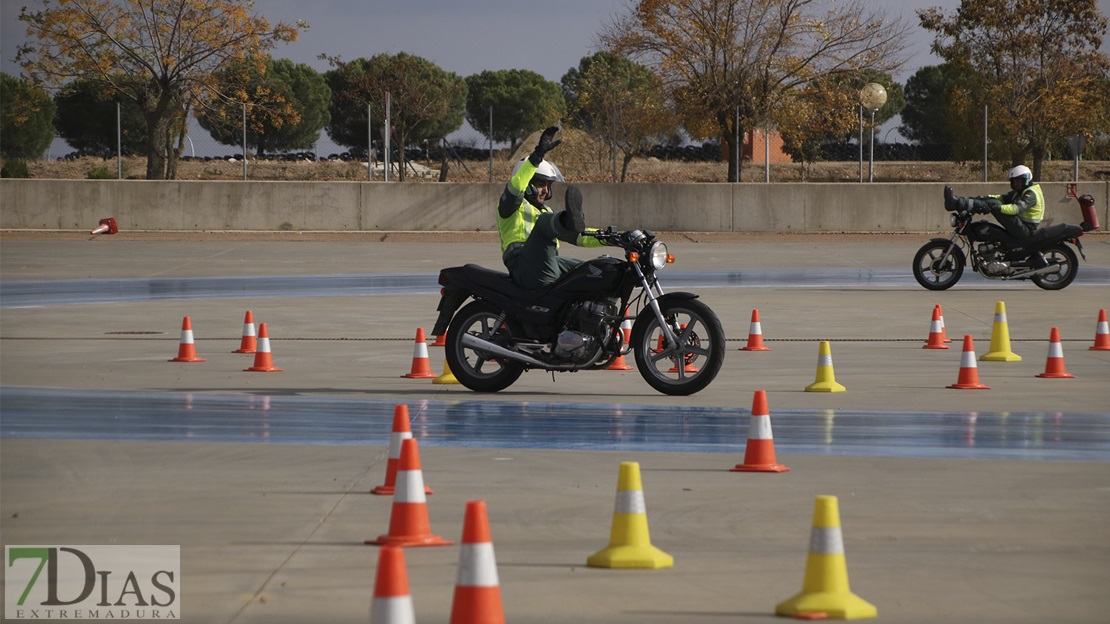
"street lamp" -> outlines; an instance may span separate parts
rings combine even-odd
[[[860,102],[863,107],[871,111],[870,151],[869,170],[869,182],[873,182],[874,142],[874,118],[875,112],[881,108],[887,101],[887,93],[885,88],[881,85],[877,83],[869,83],[860,90]]]

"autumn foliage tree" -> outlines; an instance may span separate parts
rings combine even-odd
[[[732,139],[765,119],[777,101],[794,89],[823,77],[870,68],[891,71],[899,67],[907,28],[899,22],[888,22],[882,9],[871,10],[859,0],[831,3],[820,0],[640,0],[626,13],[605,26],[599,39],[608,50],[643,62],[658,73],[683,114],[685,128],[696,137],[721,137],[729,143],[729,161],[739,163],[740,148]],[[729,181],[739,180],[740,166],[729,167]]]
[[[1034,179],[1040,179],[1043,161],[1049,148],[1068,135],[1108,130],[1104,104],[1110,97],[1105,88],[1110,59],[1098,49],[1107,33],[1108,18],[1100,13],[1095,0],[964,0],[952,15],[935,7],[917,12],[922,27],[935,33],[932,50],[958,69],[968,68],[980,78],[975,88],[958,92],[955,103],[959,109],[982,111],[984,103],[989,107],[991,145],[1002,151],[1012,165],[1020,164],[1031,154]]]
[[[22,11],[19,19],[27,24],[28,43],[20,48],[16,59],[31,78],[54,85],[76,78],[96,79],[110,85],[117,93],[134,101],[143,113],[148,132],[146,177],[150,179],[173,179],[186,131],[186,121],[190,111],[218,92],[213,73],[230,62],[254,61],[259,64],[276,42],[297,40],[298,28],[281,22],[273,26],[264,18],[252,13],[253,3],[248,0],[45,0],[42,11]]]
[[[650,69],[608,52],[600,52],[581,59],[578,67],[570,70],[561,80],[564,96],[576,126],[581,127],[593,136],[610,141],[623,152],[620,180],[625,182],[629,164],[635,157],[647,155],[652,148],[668,136],[676,133],[678,123],[662,86],[662,81]]]
[[[536,130],[557,123],[565,113],[566,106],[558,85],[549,81],[539,74],[528,70],[513,69],[508,70],[484,71],[467,77],[466,120],[478,131],[494,141],[510,143],[510,153],[514,152],[524,138]],[[492,107],[492,137],[489,128],[489,114]]]

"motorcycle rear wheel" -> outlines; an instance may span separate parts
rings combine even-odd
[[[1060,272],[1042,275],[1035,275],[1030,279],[1039,287],[1046,290],[1061,290],[1073,282],[1077,275],[1078,265],[1078,258],[1073,250],[1065,244],[1059,244],[1042,252],[1045,258],[1050,264],[1056,264],[1060,266]]]
[[[677,348],[669,350],[661,327],[655,315],[649,310],[643,312],[634,324],[631,343],[637,368],[644,380],[654,389],[664,394],[675,396],[691,395],[707,387],[717,375],[723,362],[725,351],[725,338],[719,319],[707,305],[696,299],[664,300],[660,302],[661,312],[679,339]]]
[[[916,254],[913,263],[913,273],[915,278],[920,285],[927,289],[936,291],[948,289],[957,283],[962,275],[966,262],[963,252],[951,242],[934,240],[922,246]],[[947,253],[950,247],[952,252]]]
[[[521,375],[526,367],[523,363],[496,356],[491,353],[462,345],[462,339],[466,334],[512,349],[510,331],[501,321],[502,313],[498,308],[484,301],[472,301],[457,312],[449,325],[445,347],[445,357],[451,371],[461,384],[471,390],[479,392],[496,392],[511,386]]]

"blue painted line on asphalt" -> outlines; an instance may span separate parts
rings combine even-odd
[[[67,280],[6,280],[0,283],[0,307],[8,308],[71,304],[196,298],[348,296],[415,294],[432,294],[440,292],[436,274],[340,274],[336,275],[290,275],[222,277],[142,278]],[[735,287],[918,287],[909,269],[889,268],[871,269],[818,268],[812,269],[725,270],[717,271],[672,271],[663,275],[667,289]],[[1072,286],[1110,286],[1110,267],[1082,267]],[[982,285],[989,281],[968,271],[963,279],[974,285]],[[1027,282],[990,282],[995,286],[1031,287]]]
[[[0,438],[295,444],[389,444],[395,400],[362,398],[134,392],[4,387],[0,389]],[[1105,414],[1059,412],[976,413],[773,409],[770,415],[778,454],[857,456],[979,458],[1110,462],[1110,418]],[[420,400],[407,402],[414,436],[424,445],[463,447],[732,453],[743,459],[751,410],[735,408],[655,406],[649,405]]]

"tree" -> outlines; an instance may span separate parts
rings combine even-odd
[[[791,156],[794,161],[802,163],[803,180],[806,170],[806,163],[813,163],[820,159],[822,144],[831,140],[843,139],[856,126],[859,103],[858,90],[849,82],[840,82],[824,79],[814,81],[784,94],[773,115],[783,140],[783,150]]]
[[[429,139],[440,139],[462,126],[467,92],[466,82],[452,72],[447,72],[425,59],[402,52],[395,55],[379,54],[370,58],[344,62],[335,58],[329,58],[334,68],[324,75],[333,93],[331,119],[326,132],[338,144],[353,148],[366,145],[368,127],[367,106],[371,105],[371,114],[376,124],[385,123],[385,94],[390,96],[391,143],[397,150],[400,182],[405,180],[405,146]],[[381,139],[380,129],[375,135]]]
[[[111,87],[94,79],[79,79],[66,84],[54,99],[59,109],[53,122],[59,134],[71,146],[80,151],[104,155],[117,153],[117,145],[127,153],[142,153],[147,143],[146,124],[138,107],[132,100],[119,98]]]
[[[633,158],[647,154],[668,135],[673,135],[677,129],[677,119],[671,109],[659,78],[647,68],[608,52],[600,52],[580,60],[579,66],[570,70],[561,80],[563,94],[575,124],[597,138],[613,142],[623,153],[620,181],[625,181],[629,164]]]
[[[252,14],[251,0],[54,0],[44,0],[45,9],[31,13],[24,8],[19,19],[27,24],[29,43],[18,50],[17,59],[30,77],[53,85],[76,77],[95,78],[112,85],[118,93],[132,99],[142,112],[147,126],[147,179],[172,179],[185,136],[187,115],[194,106],[201,105],[215,92],[214,72],[229,62],[251,60],[258,63],[278,41],[296,41],[297,29],[283,22],[272,27],[266,19]]]
[[[258,154],[312,148],[329,118],[331,92],[323,76],[307,65],[294,63],[287,59],[267,59],[261,70],[252,63],[233,63],[215,73],[222,97],[217,103],[197,112],[199,124],[218,141],[226,145],[241,145],[243,138],[243,103],[246,103],[246,146],[256,149]]]
[[[937,55],[956,66],[969,68],[980,76],[980,89],[959,103],[964,110],[989,105],[992,145],[1006,152],[1011,165],[1021,164],[1031,153],[1034,178],[1039,179],[1047,148],[1064,136],[1105,129],[1092,124],[1106,121],[1099,111],[1106,99],[1100,85],[1110,66],[1110,59],[1099,50],[1109,22],[1099,11],[1095,0],[964,0],[954,14],[948,16],[938,8],[917,11],[922,28],[935,33],[932,49]]]
[[[757,123],[766,119],[776,102],[794,89],[819,78],[871,68],[887,71],[898,69],[907,28],[899,22],[888,23],[882,10],[868,12],[858,0],[833,5],[819,0],[640,0],[629,13],[606,25],[599,39],[612,52],[640,60],[657,71],[682,113],[687,130],[696,137],[720,136],[729,143],[729,161],[739,163],[740,147],[732,138]],[[740,166],[729,167],[729,181],[739,180]]]
[[[26,80],[13,77],[5,73],[0,73],[0,153],[5,159],[39,159],[50,145],[54,137],[54,129],[52,123],[56,108],[53,100],[47,92]]]
[[[974,72],[948,63],[923,67],[907,80],[905,91],[906,105],[902,111],[899,132],[907,138],[920,144],[946,146],[950,156],[960,160],[969,160],[981,156],[983,140],[981,129],[981,109],[957,105],[967,99],[968,94],[979,91],[978,78]]]
[[[566,106],[558,85],[547,80],[539,74],[528,70],[511,70],[485,71],[467,77],[466,121],[490,140],[510,143],[510,153],[514,152],[524,138],[537,129],[554,124],[565,114]],[[491,137],[489,132],[491,107],[493,116]]]

